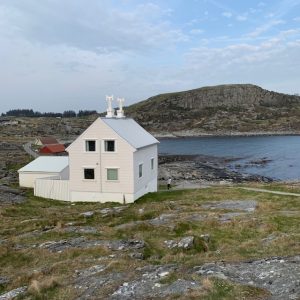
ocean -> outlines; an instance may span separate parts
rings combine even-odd
[[[167,139],[160,139],[159,150],[159,154],[201,154],[219,157],[238,158],[234,162],[230,163],[229,167],[243,173],[257,174],[273,178],[279,180],[300,180],[300,136],[250,136],[248,137],[195,137]],[[263,159],[267,162],[263,164],[254,163]]]

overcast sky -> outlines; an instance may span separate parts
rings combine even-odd
[[[0,112],[15,108],[30,108],[41,111],[55,111],[87,109],[105,110],[105,94],[125,97],[127,105],[160,93],[184,90],[210,85],[229,83],[253,83],[271,90],[293,94],[300,93],[300,0],[269,0],[265,1],[227,0],[163,0],[159,1],[115,0],[0,0]]]

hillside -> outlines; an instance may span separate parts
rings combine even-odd
[[[193,90],[158,95],[125,108],[125,115],[133,118],[149,131],[157,136],[173,135],[178,136],[216,135],[247,134],[300,134],[300,96],[290,95],[269,91],[254,85],[246,84],[235,84],[201,88]],[[28,141],[28,138],[52,135],[65,140],[72,140],[84,131],[99,115],[95,115],[73,118],[38,117],[33,118],[27,117],[0,117],[0,136],[4,142],[12,137]],[[101,116],[106,115],[103,111]]]
[[[257,86],[249,84],[233,84],[207,87],[175,93],[163,94],[155,96],[126,108],[126,114],[133,117],[147,129],[156,134],[194,135],[211,134],[267,133],[271,132],[300,133],[300,96],[290,95],[269,91]]]
[[[300,265],[299,215],[300,203],[292,196],[268,194],[245,190],[238,187],[223,187],[201,189],[162,191],[146,195],[133,204],[120,206],[115,203],[68,203],[34,197],[31,192],[15,188],[1,187],[0,194],[0,299],[79,299],[83,300],[94,299],[127,300],[132,299],[197,299],[210,300],[299,299],[300,293],[299,279]],[[299,186],[273,185],[256,186],[284,191],[299,192]]]

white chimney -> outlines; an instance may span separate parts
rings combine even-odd
[[[119,104],[119,109],[117,111],[117,118],[122,118],[126,117],[124,115],[123,104],[125,100],[124,98],[118,98],[117,100]]]
[[[106,100],[108,105],[106,117],[108,118],[112,118],[115,117],[115,112],[113,108],[112,107],[113,95],[111,96],[106,96]]]

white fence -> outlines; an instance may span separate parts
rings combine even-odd
[[[37,179],[35,180],[34,195],[37,196],[45,198],[58,200],[69,201],[69,180],[65,180],[55,179],[55,177],[51,177],[49,178],[45,178]]]

